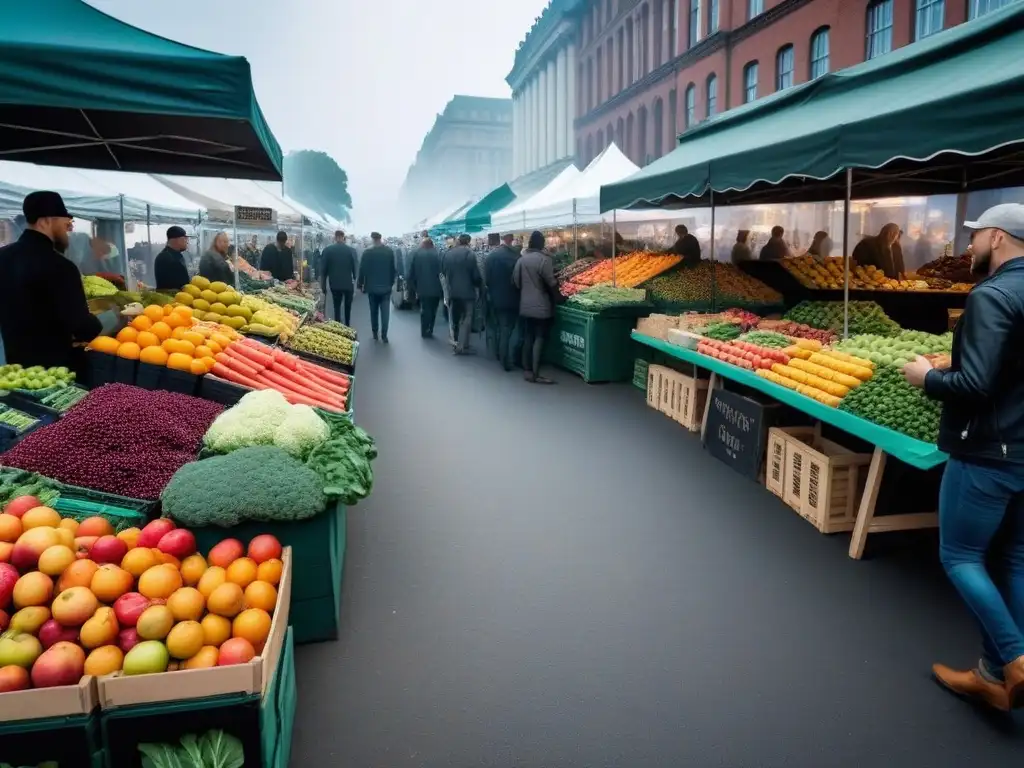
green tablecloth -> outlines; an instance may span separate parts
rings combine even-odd
[[[927,470],[942,464],[949,458],[933,444],[920,441],[835,408],[827,406],[812,399],[758,376],[754,373],[676,345],[633,331],[632,336],[637,342],[661,351],[666,354],[714,372],[728,379],[761,392],[812,417],[875,445],[889,455],[919,469]]]

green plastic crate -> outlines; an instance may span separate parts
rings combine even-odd
[[[102,768],[104,761],[98,714],[56,717],[0,723],[0,762],[6,762],[16,766],[33,766],[48,760],[55,761],[61,766],[84,766],[88,768]]]
[[[634,361],[633,377],[632,382],[634,386],[646,391],[649,365],[649,361],[643,358],[638,357]]]
[[[636,309],[619,312],[607,310],[597,314],[562,306],[557,311],[545,350],[545,361],[580,375],[587,383],[630,381],[634,371],[635,347],[630,335],[635,326],[637,317],[650,312],[649,306],[639,316]]]

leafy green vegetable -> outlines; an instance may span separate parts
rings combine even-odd
[[[199,737],[189,734],[182,737],[179,746],[167,744],[139,744],[137,748],[142,754],[142,768],[243,768],[245,761],[244,748],[240,739],[221,730],[211,730]],[[1,764],[0,768],[7,768]]]
[[[186,763],[182,761],[180,750],[172,745],[162,744],[139,744],[137,748],[142,755],[142,768],[192,768]]]
[[[373,488],[373,473],[371,463],[377,456],[377,449],[374,440],[347,415],[318,411],[318,414],[331,426],[331,438],[310,453],[306,465],[318,474],[322,480],[325,494],[328,498],[341,500],[345,505],[351,505],[368,496]]]
[[[896,322],[889,318],[877,303],[868,301],[851,301],[849,305],[849,331],[850,335],[871,334],[890,337],[898,334],[903,330]],[[785,319],[808,325],[815,328],[841,333],[844,325],[844,313],[843,302],[811,301],[803,301],[785,314]]]
[[[586,288],[567,299],[567,305],[577,307],[581,309],[595,311],[616,306],[640,305],[646,303],[646,294],[644,290],[625,288],[604,284]]]
[[[925,442],[933,443],[937,441],[941,408],[938,402],[930,399],[919,389],[907,383],[900,369],[883,365],[877,367],[872,378],[853,390],[842,399],[839,409]]]
[[[243,768],[245,760],[243,744],[239,739],[221,730],[212,730],[203,735],[199,741],[203,760],[202,768]]]

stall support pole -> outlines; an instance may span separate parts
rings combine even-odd
[[[847,168],[845,174],[845,186],[843,232],[844,260],[844,313],[843,336],[844,341],[849,337],[849,281],[851,250],[849,240],[849,226],[852,189],[852,168]]]
[[[119,193],[119,211],[120,227],[117,247],[120,249],[121,258],[123,259],[123,275],[125,279],[125,285],[131,284],[131,280],[125,237],[124,204],[124,195]]]
[[[576,198],[573,198],[573,206],[572,210],[573,224],[573,262],[579,258],[578,253],[578,235],[577,212]]]
[[[612,250],[613,278],[613,285],[617,285],[616,254],[617,246],[616,240],[617,222],[617,210],[613,208],[613,219]]]
[[[233,208],[232,215],[232,224],[234,251],[232,259],[234,272],[234,287],[236,292],[240,293],[240,282],[238,268],[238,243],[237,222],[236,213]]]
[[[152,250],[151,220],[151,205],[147,203],[146,210],[147,248],[151,257],[153,256]],[[134,288],[137,289],[137,282],[136,280]],[[154,262],[154,273],[155,271],[155,260]],[[155,278],[154,280],[154,286],[155,284]]]
[[[710,247],[711,261],[711,312],[719,311],[717,299],[717,277],[715,263],[715,209],[713,189],[709,189],[709,196],[711,215],[711,243]]]

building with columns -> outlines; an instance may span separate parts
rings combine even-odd
[[[791,86],[886,53],[1019,0],[579,0],[574,4],[577,82],[575,132],[579,161],[585,165],[613,141],[632,161],[642,166],[673,150],[678,134],[715,114]]]
[[[582,0],[552,0],[537,20],[516,52],[513,68],[506,79],[513,91],[513,178],[523,177],[544,169],[563,167],[574,159],[576,154],[576,133],[574,128],[577,82],[576,24],[573,12]]]
[[[454,206],[474,195],[482,195],[511,178],[512,170],[513,116],[512,101],[508,99],[456,95],[447,104],[424,139],[399,193],[399,203],[404,219],[414,222],[437,213],[446,206]]]

